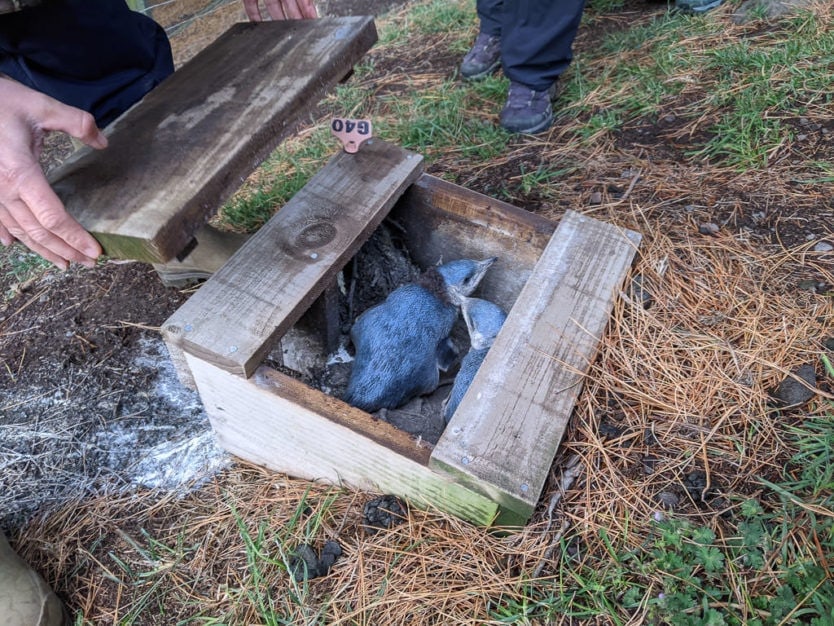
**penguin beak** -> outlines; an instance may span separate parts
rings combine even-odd
[[[473,299],[462,295],[460,305],[463,318],[469,332],[471,336],[473,329],[473,325],[470,311]]]
[[[497,257],[492,257],[476,263],[478,268],[471,282],[476,286],[478,285],[486,273],[489,268],[497,261]]]
[[[462,297],[461,308],[463,318],[467,327],[470,340],[471,347],[475,349],[480,349],[484,347],[484,339],[481,333],[477,330],[474,322],[471,316],[471,307],[477,299],[465,297]]]
[[[462,287],[460,296],[463,297],[471,295],[478,286],[488,270],[494,264],[498,257],[492,257],[476,263],[474,273],[466,281]]]

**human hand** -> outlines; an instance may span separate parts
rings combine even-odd
[[[45,135],[52,131],[62,131],[97,149],[106,148],[107,140],[98,128],[92,115],[79,109],[65,105],[50,97],[0,75],[0,204],[0,243],[8,247],[17,239],[33,251],[62,269],[66,269],[69,262],[76,262],[92,267],[101,252],[99,244],[66,210],[63,204],[50,186],[38,161]]]
[[[276,20],[315,18],[317,17],[317,11],[313,0],[264,0],[264,4],[271,19]],[[264,17],[261,13],[258,0],[243,0],[244,7],[248,17],[252,21],[263,21]]]

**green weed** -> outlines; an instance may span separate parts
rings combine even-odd
[[[738,502],[732,520],[685,518],[657,513],[649,527],[636,530],[642,544],[635,549],[626,545],[627,531],[614,540],[601,528],[591,542],[597,547],[592,554],[582,554],[578,537],[562,539],[556,576],[551,580],[530,581],[518,597],[506,598],[492,609],[493,618],[510,623],[526,623],[531,620],[605,618],[616,624],[624,624],[640,616],[648,622],[682,626],[773,626],[800,622],[818,626],[834,623],[834,587],[828,569],[834,555],[834,412],[788,429],[797,450],[779,484],[760,479],[768,492]]]
[[[296,624],[298,615],[303,615],[305,624],[325,624],[328,602],[327,598],[317,598],[316,603],[311,602],[308,580],[297,582],[291,572],[291,558],[297,546],[303,543],[316,544],[321,535],[331,507],[337,496],[333,494],[324,497],[320,502],[312,503],[308,500],[309,490],[301,499],[292,515],[286,523],[277,528],[270,520],[262,520],[255,530],[248,528],[243,519],[233,507],[233,512],[246,552],[248,577],[238,594],[258,613],[258,623],[272,626]],[[275,580],[276,570],[282,570],[281,578],[287,581],[287,585],[278,590],[268,582]]]

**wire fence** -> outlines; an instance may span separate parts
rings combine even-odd
[[[169,36],[177,33],[198,19],[204,18],[230,5],[238,5],[242,7],[242,0],[161,0],[157,1],[135,0],[128,0],[128,5],[134,10],[149,16],[159,21]],[[169,15],[174,15],[177,21],[167,25],[157,18],[160,9],[170,8]],[[182,11],[176,11],[176,7],[182,7]]]

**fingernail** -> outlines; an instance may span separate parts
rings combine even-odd
[[[94,260],[85,260],[80,262],[81,264],[82,265],[88,268],[92,269],[96,267],[96,261]]]
[[[58,269],[62,271],[66,271],[68,269],[69,263],[66,261],[62,261],[60,262],[54,262],[54,264]]]

